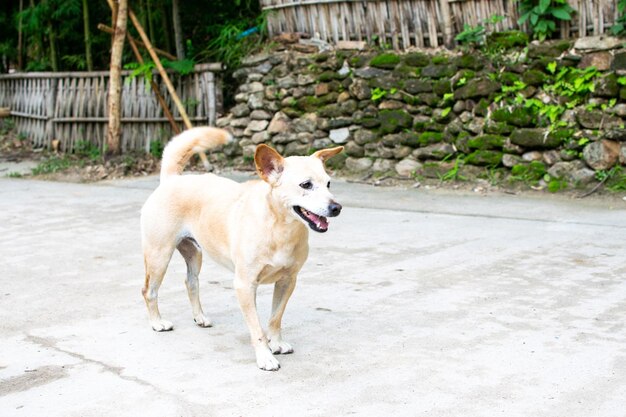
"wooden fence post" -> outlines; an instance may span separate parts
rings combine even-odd
[[[452,23],[452,19],[450,11],[450,6],[448,0],[439,0],[441,9],[443,24],[442,32],[443,36],[443,41],[444,45],[448,48],[452,48],[454,45],[454,41]]]

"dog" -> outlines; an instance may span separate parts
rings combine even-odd
[[[142,293],[146,303],[152,328],[157,332],[173,330],[172,323],[161,318],[158,306],[158,291],[173,253],[176,248],[187,262],[186,284],[194,321],[201,327],[211,327],[211,322],[204,313],[199,298],[199,276],[203,251],[219,264],[234,272],[234,288],[251,337],[258,367],[263,370],[274,371],[281,367],[274,355],[293,353],[293,347],[282,339],[281,322],[287,303],[295,287],[297,275],[308,257],[308,229],[321,233],[328,231],[328,217],[338,216],[342,209],[329,190],[330,178],[323,163],[343,150],[342,146],[317,151],[309,156],[284,157],[267,145],[258,145],[254,157],[256,171],[261,179],[240,183],[213,174],[181,175],[185,165],[193,154],[217,148],[234,140],[226,130],[210,127],[196,127],[184,132],[172,139],[163,152],[159,185],[146,201],[141,212],[141,232],[145,271],[145,282]],[[256,309],[256,292],[259,284],[274,284],[272,311],[266,334],[263,330]]]

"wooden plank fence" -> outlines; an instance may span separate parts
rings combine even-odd
[[[59,139],[62,152],[73,152],[80,141],[89,141],[103,149],[106,139],[108,116],[107,100],[109,71],[98,72],[22,73],[0,75],[0,107],[10,107],[12,117],[15,121],[17,132],[25,135],[33,141],[35,147],[50,147],[52,139]],[[152,141],[167,141],[172,135],[171,127],[154,93],[141,77],[130,78],[130,71],[123,71],[124,81],[122,95],[122,151],[135,150],[149,151]],[[192,122],[196,125],[214,125],[219,113],[223,112],[222,87],[217,64],[198,64],[191,74],[179,77],[173,75],[177,93],[181,99]],[[178,125],[184,130],[182,120],[159,76],[156,72],[153,76]]]
[[[505,20],[496,25],[496,30],[518,29],[518,0],[260,0],[263,10],[268,11],[268,29],[271,36],[284,32],[302,32],[314,35],[330,43],[346,40],[366,41],[371,44],[389,45],[398,50],[413,47],[437,47],[450,42],[468,24],[474,26],[494,15],[506,16]],[[577,12],[570,22],[561,25],[560,36],[566,38],[576,36],[599,35],[606,32],[617,18],[617,0],[567,0]]]

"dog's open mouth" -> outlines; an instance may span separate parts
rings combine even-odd
[[[304,219],[312,230],[322,233],[328,231],[328,222],[326,217],[318,215],[307,210],[302,207],[298,206],[294,206],[294,211],[303,219]]]

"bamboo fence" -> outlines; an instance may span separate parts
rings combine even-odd
[[[50,147],[52,140],[59,139],[61,151],[73,152],[81,141],[88,141],[103,149],[106,139],[108,116],[107,96],[109,75],[108,71],[92,72],[64,72],[20,73],[0,75],[0,107],[9,107],[18,133],[24,134],[33,141],[35,147]],[[122,95],[122,134],[121,143],[122,151],[141,150],[148,152],[153,141],[165,141],[172,136],[172,129],[153,91],[142,77],[130,77],[130,71],[123,71],[124,81]],[[220,65],[210,64],[199,64],[190,75],[178,77],[176,90],[192,122],[197,125],[214,125],[218,115],[222,110],[222,97],[221,82],[215,71]],[[157,84],[177,123],[184,130],[181,117],[159,75],[155,73],[152,78]]]
[[[260,0],[263,10],[268,11],[268,30],[271,36],[284,32],[302,32],[316,36],[330,43],[353,40],[390,46],[398,50],[414,47],[435,47],[452,44],[454,37],[463,30],[464,24],[474,26],[497,14],[507,18],[495,26],[496,30],[518,29],[518,0]],[[577,11],[572,20],[560,25],[560,36],[566,38],[577,36],[600,35],[608,30],[617,17],[617,0],[568,0],[570,5]]]

